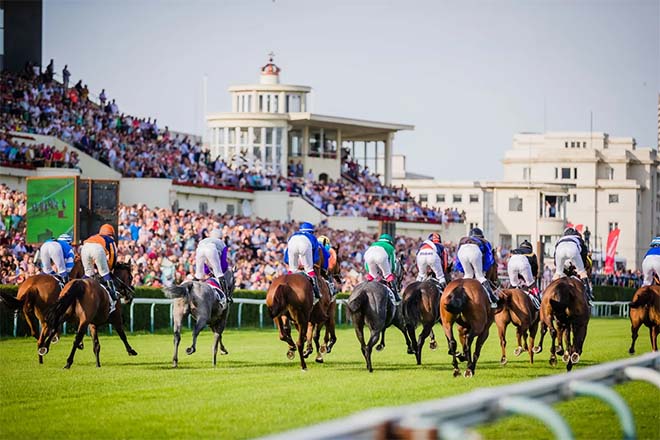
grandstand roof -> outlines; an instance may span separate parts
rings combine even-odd
[[[404,130],[414,130],[414,126],[412,125],[381,122],[342,117],[322,115],[307,112],[303,113],[289,113],[289,120],[295,125],[306,125],[307,121],[315,126],[327,128],[341,128],[343,140],[370,140],[371,137],[381,139],[384,132],[392,132]]]

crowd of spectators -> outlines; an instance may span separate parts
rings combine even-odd
[[[19,137],[15,137],[9,136],[5,133],[0,133],[0,166],[5,166],[32,169],[39,167],[68,168],[76,168],[78,164],[79,160],[77,152],[69,150],[66,146],[60,150],[53,146],[42,144],[27,144],[24,142],[18,142]]]

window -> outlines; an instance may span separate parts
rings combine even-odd
[[[568,148],[568,143],[566,140],[565,144],[565,148]]]
[[[208,203],[206,202],[199,202],[199,210],[200,214],[206,214],[208,211]]]
[[[471,231],[474,227],[475,228],[479,227],[479,224],[476,222],[472,223],[473,222],[469,223],[469,228]]]
[[[422,203],[428,202],[428,194],[420,194],[419,197],[419,202]]]
[[[577,195],[575,194],[572,195],[573,201],[573,203],[576,203],[577,201]]]
[[[617,194],[609,194],[608,199],[610,204],[619,203],[619,195]]]
[[[576,179],[577,179],[577,174],[578,176],[577,171],[578,169],[577,168],[573,168],[573,178]]]
[[[608,179],[610,180],[614,180],[614,168],[610,167],[608,170]]]
[[[444,203],[445,201],[445,194],[436,194],[436,202],[439,203]]]
[[[235,206],[230,204],[226,206],[226,214],[231,216],[235,215]]]
[[[558,168],[555,167],[555,179],[558,179]]]
[[[522,198],[516,196],[516,197],[509,198],[509,211],[514,212],[522,212],[523,210],[523,202]]]
[[[562,168],[561,171],[561,178],[564,179],[570,179],[571,173],[571,169],[569,168]]]
[[[618,229],[618,222],[609,222],[608,224],[608,228],[609,232],[613,231],[614,229]]]
[[[586,141],[584,141],[583,144],[583,148],[586,148]]]
[[[472,203],[478,203],[479,201],[479,195],[477,194],[470,194],[469,197],[469,202]]]
[[[523,180],[531,179],[531,168],[529,167],[524,167],[523,170]]]
[[[460,194],[453,194],[452,199],[454,203],[461,203],[462,201],[462,195]]]

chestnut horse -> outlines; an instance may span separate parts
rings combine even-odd
[[[15,310],[22,309],[23,314],[30,329],[31,335],[37,340],[38,348],[50,330],[46,321],[46,315],[50,307],[56,302],[62,287],[58,279],[51,275],[45,274],[39,274],[28,278],[19,287],[18,292],[16,297],[0,292],[0,300],[7,305],[8,309]],[[75,256],[74,265],[69,275],[71,279],[81,278],[84,274],[84,270],[79,256]],[[35,322],[37,319],[41,327],[41,332],[37,334]],[[60,336],[56,333],[52,340],[52,343],[57,343]],[[43,356],[39,354],[39,363],[43,364]]]
[[[437,344],[432,328],[440,319],[439,303],[442,292],[440,286],[436,280],[432,279],[428,279],[422,282],[417,281],[408,285],[404,291],[402,297],[402,309],[406,330],[411,341],[411,345],[416,357],[417,365],[421,365],[421,352],[426,338],[430,335],[431,339],[429,347],[433,350],[437,349]],[[415,337],[415,328],[421,321],[422,327],[418,341]]]
[[[505,289],[500,292],[499,297],[503,304],[503,310],[495,314],[495,320],[498,330],[502,354],[500,362],[502,366],[507,363],[506,350],[506,328],[510,322],[516,327],[517,347],[514,351],[514,356],[519,356],[524,350],[529,352],[530,362],[533,365],[534,345],[534,340],[538,329],[539,319],[539,314],[528,295],[520,289],[516,288]],[[529,334],[529,342],[527,339]]]
[[[584,293],[584,286],[579,279],[572,277],[561,277],[551,283],[544,291],[540,311],[541,333],[540,341],[537,353],[542,352],[542,344],[545,334],[549,329],[552,339],[552,343],[550,351],[550,364],[554,367],[557,363],[556,355],[562,355],[562,359],[566,364],[567,371],[571,371],[574,364],[579,362],[585,339],[591,311]],[[564,339],[566,346],[564,351],[563,343]]]
[[[71,352],[64,368],[69,369],[73,362],[75,353],[79,346],[88,327],[93,341],[96,366],[100,368],[100,347],[97,327],[107,323],[112,324],[124,344],[129,356],[134,356],[138,353],[129,345],[123,327],[123,321],[121,311],[122,302],[130,303],[132,299],[132,278],[130,265],[118,262],[112,272],[116,282],[118,294],[122,297],[122,301],[118,301],[115,310],[110,314],[110,296],[97,279],[93,278],[78,280],[73,280],[66,284],[48,315],[48,324],[51,330],[39,348],[40,354],[44,355],[48,352],[48,348],[56,328],[70,316],[76,316],[79,322],[78,328]]]
[[[467,361],[467,366],[464,374],[466,378],[474,376],[477,361],[480,355],[481,349],[489,334],[489,329],[494,319],[494,312],[491,308],[486,292],[480,283],[474,279],[457,279],[449,283],[440,300],[439,311],[442,324],[448,342],[449,352],[453,359],[454,377],[460,375],[458,361]],[[457,344],[453,334],[453,323],[458,323],[459,334],[464,353],[457,354]],[[472,352],[472,346],[475,342],[474,352]]]
[[[642,287],[636,291],[631,301],[629,310],[631,323],[632,341],[628,354],[635,354],[635,343],[638,336],[638,331],[642,324],[646,325],[649,329],[652,351],[658,351],[657,339],[660,332],[660,286],[656,285]]]
[[[319,270],[316,266],[318,284],[321,297],[317,303],[313,303],[314,296],[312,284],[307,275],[300,273],[282,275],[274,279],[267,292],[266,303],[271,317],[278,328],[280,340],[289,345],[287,356],[290,360],[294,359],[296,348],[299,355],[302,370],[306,371],[307,367],[303,350],[308,331],[308,324],[312,325],[327,321],[332,299],[326,282],[318,277]],[[297,342],[293,340],[291,333],[291,321],[295,325],[299,335]],[[323,263],[322,252],[319,248],[320,257],[318,266],[322,267]]]

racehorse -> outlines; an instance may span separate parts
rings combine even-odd
[[[362,353],[365,358],[368,371],[373,372],[371,357],[373,348],[381,337],[380,343],[375,347],[379,351],[385,347],[385,330],[391,325],[396,326],[404,335],[409,354],[414,353],[412,344],[406,331],[401,306],[396,306],[390,297],[391,293],[390,289],[381,282],[373,281],[363,281],[353,290],[347,302],[347,307],[351,315],[357,338],[360,343]],[[399,284],[403,276],[400,262],[396,263],[395,276]],[[370,340],[365,344],[364,331],[365,322],[370,327]]]
[[[443,328],[448,341],[449,353],[453,357],[454,377],[460,375],[458,361],[467,361],[467,366],[464,374],[465,378],[474,376],[476,364],[480,355],[481,349],[489,334],[489,329],[495,316],[484,289],[478,281],[473,279],[458,279],[450,282],[446,288],[440,300],[439,311]],[[460,338],[463,349],[462,354],[457,354],[457,344],[453,334],[453,323],[458,324]],[[472,345],[475,341],[474,353],[472,353]]]
[[[46,315],[50,307],[55,303],[62,288],[60,281],[52,275],[44,274],[39,274],[31,277],[24,281],[19,287],[18,292],[16,297],[0,292],[0,299],[6,304],[9,309],[14,310],[22,309],[26,321],[30,329],[31,334],[37,341],[38,348],[44,340],[49,331],[49,328],[46,321]],[[84,274],[84,270],[79,256],[75,256],[74,265],[69,275],[71,279],[81,278]],[[38,320],[42,330],[37,334],[34,320]],[[57,343],[59,339],[59,335],[57,332],[52,339],[53,344]],[[43,364],[43,356],[39,353],[39,363]]]
[[[566,364],[567,371],[571,371],[574,364],[579,363],[590,317],[590,308],[584,293],[584,287],[581,281],[573,277],[562,277],[551,282],[544,292],[540,310],[541,334],[539,346],[534,352],[540,353],[542,349],[542,344],[545,334],[549,329],[552,339],[550,364],[555,367],[557,363],[556,355],[562,355],[562,359]],[[566,351],[563,346],[563,339],[566,344]]]
[[[437,343],[432,329],[435,323],[439,321],[440,317],[439,308],[439,303],[442,292],[438,283],[433,279],[426,279],[428,280],[414,282],[408,285],[404,291],[402,297],[402,311],[406,330],[411,342],[411,345],[416,357],[417,365],[421,365],[421,352],[425,340],[430,334],[431,338],[429,347],[434,351],[437,347]],[[415,328],[420,321],[422,324],[422,330],[417,341],[415,337]]]
[[[93,341],[96,366],[100,368],[100,347],[97,327],[106,323],[112,324],[124,344],[129,356],[134,356],[138,354],[129,344],[124,331],[121,311],[123,303],[127,304],[131,302],[133,296],[131,266],[126,263],[117,263],[114,268],[112,274],[116,284],[118,294],[122,297],[122,301],[117,301],[116,309],[110,314],[110,298],[108,293],[96,278],[73,280],[67,283],[62,290],[57,301],[47,315],[47,322],[50,330],[44,341],[39,346],[39,352],[42,356],[48,353],[50,343],[55,334],[58,327],[70,316],[76,316],[79,322],[78,328],[71,352],[64,368],[69,369],[73,362],[75,353],[79,346],[88,327]]]
[[[660,332],[660,286],[656,285],[642,287],[637,290],[633,296],[630,306],[630,314],[632,337],[632,342],[629,350],[629,354],[635,354],[635,343],[638,336],[638,331],[642,324],[646,325],[649,329],[652,351],[658,351],[657,339]]]
[[[181,329],[184,318],[191,313],[196,322],[192,337],[192,345],[186,349],[186,354],[191,355],[196,352],[196,344],[198,335],[208,323],[214,333],[213,354],[213,366],[216,366],[218,347],[222,355],[229,354],[222,342],[222,334],[225,328],[229,312],[229,306],[227,298],[232,296],[235,285],[233,270],[228,270],[223,273],[228,292],[223,292],[225,296],[225,303],[220,303],[216,297],[215,289],[206,282],[194,281],[185,281],[181,285],[163,288],[164,295],[174,300],[173,305],[174,346],[173,367],[178,367],[178,349],[181,338]]]
[[[506,328],[510,322],[516,327],[517,347],[514,351],[514,355],[518,356],[522,353],[523,349],[529,352],[530,362],[533,365],[534,345],[534,339],[538,330],[539,318],[539,313],[534,307],[531,300],[527,294],[518,288],[503,289],[499,296],[503,304],[503,310],[495,314],[495,320],[498,330],[502,354],[500,362],[502,366],[507,363],[506,350]],[[529,342],[527,339],[529,334]]]
[[[316,304],[313,303],[314,296],[312,284],[307,275],[302,273],[288,274],[282,275],[274,279],[267,292],[266,303],[271,317],[274,321],[279,331],[279,339],[289,345],[287,356],[291,361],[295,356],[295,352],[297,348],[303,372],[307,369],[303,350],[308,332],[308,326],[327,321],[331,300],[331,296],[327,284],[318,277],[319,267],[323,266],[323,254],[319,248],[320,259],[316,267],[320,298]],[[292,320],[299,334],[297,342],[294,341],[291,335],[291,322]]]

